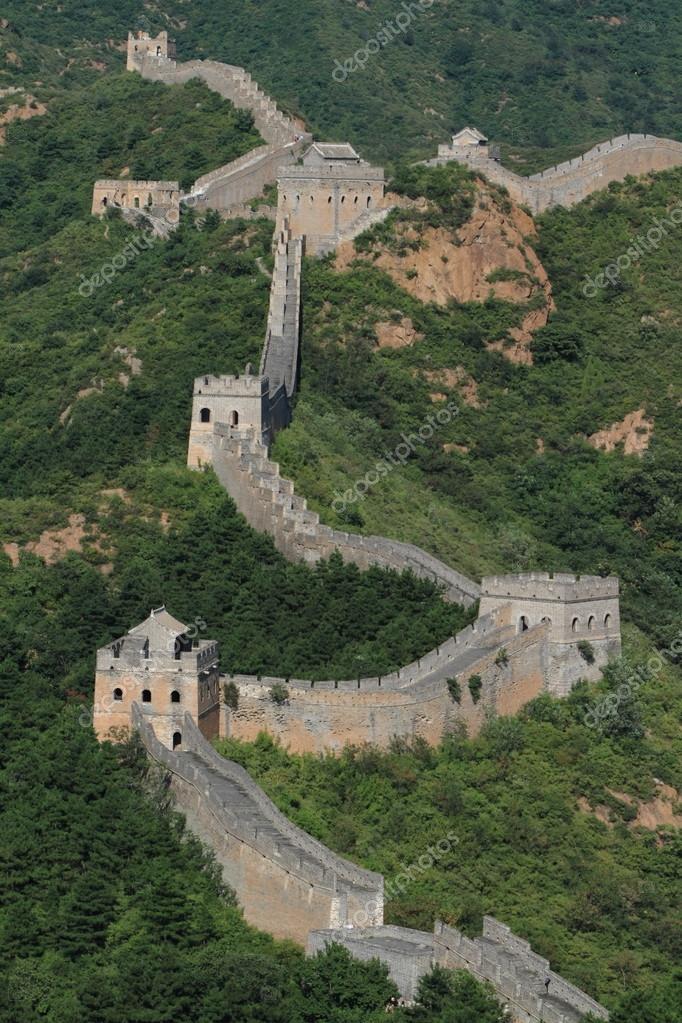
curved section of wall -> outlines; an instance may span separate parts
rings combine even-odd
[[[480,586],[416,546],[377,536],[364,536],[338,531],[321,524],[317,514],[308,510],[306,501],[295,494],[293,483],[280,475],[279,466],[268,458],[267,448],[249,435],[218,424],[211,434],[194,432],[190,436],[188,464],[192,467],[212,465],[218,477],[250,524],[256,529],[271,534],[277,548],[290,560],[312,563],[328,557],[337,549],[344,559],[365,569],[373,565],[404,571],[409,568],[418,577],[428,579],[441,586],[446,600],[467,605],[474,603],[480,596]]]
[[[267,143],[281,145],[291,142],[302,130],[293,120],[279,110],[274,101],[261,90],[249,73],[242,68],[210,60],[193,60],[183,63],[162,57],[147,56],[136,62],[136,69],[145,78],[169,84],[182,84],[194,78],[202,79],[208,87],[230,101],[236,108],[249,110],[253,116],[255,126]]]
[[[479,156],[474,152],[465,156],[439,157],[426,163],[433,165],[445,163],[452,159],[482,173],[492,181],[505,187],[515,201],[528,205],[536,214],[558,204],[569,207],[581,201],[594,192],[604,189],[611,181],[622,181],[629,175],[638,176],[682,165],[682,143],[649,135],[627,135],[615,138],[594,147],[581,156],[526,178],[512,172],[494,160]]]
[[[192,832],[210,846],[222,867],[224,879],[234,890],[248,922],[280,938],[290,938],[304,945],[309,930],[318,927],[341,926],[360,912],[370,925],[383,921],[383,878],[340,857],[293,824],[276,807],[242,767],[219,756],[201,734],[189,714],[184,717],[180,748],[171,751],[157,739],[151,722],[139,704],[133,704],[132,721],[149,755],[167,771],[177,808],[182,811]]]
[[[544,625],[515,636],[513,629],[497,627],[494,620],[474,623],[478,633],[472,627],[410,666],[388,676],[340,681],[316,681],[237,675],[222,677],[238,686],[238,707],[233,710],[222,707],[221,735],[253,742],[261,731],[269,733],[294,753],[340,751],[344,746],[370,744],[386,749],[396,736],[412,741],[418,736],[435,746],[461,722],[470,734],[476,734],[490,714],[512,715],[545,689],[547,665],[547,634]],[[480,679],[479,689],[472,692],[467,682],[476,674]],[[456,680],[460,689],[456,696],[449,691],[448,680]],[[272,697],[279,689],[278,702]]]

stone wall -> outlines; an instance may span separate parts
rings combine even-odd
[[[294,141],[295,137],[304,133],[303,126],[280,111],[274,101],[262,91],[249,73],[242,68],[211,60],[192,60],[182,63],[160,56],[145,54],[134,62],[134,67],[144,78],[170,85],[184,83],[196,78],[200,79],[239,109],[247,109],[253,116],[255,126],[264,140],[271,145],[281,146]]]
[[[184,814],[191,831],[211,847],[223,872],[224,881],[234,889],[247,921],[279,938],[289,938],[304,945],[310,929],[342,926],[357,912],[368,913],[371,925],[380,924],[383,918],[383,877],[341,858],[291,823],[274,805],[241,767],[220,757],[201,735],[189,714],[184,718],[181,747],[172,752],[159,741],[149,720],[136,703],[132,715],[133,727],[138,730],[148,754],[167,771],[176,808]]]
[[[592,998],[551,970],[549,961],[533,952],[529,943],[513,934],[510,929],[491,917],[484,917],[483,936],[472,941],[455,929],[438,922],[434,930],[438,961],[446,967],[466,969],[480,979],[490,982],[500,998],[507,1003],[515,1020],[519,1023],[573,1023],[589,1013],[599,1018],[608,1019],[608,1011]]]
[[[363,961],[378,959],[388,965],[390,974],[403,997],[410,1001],[415,999],[420,978],[431,970],[436,960],[433,936],[425,932],[394,926],[383,926],[359,930],[353,929],[342,930],[332,929],[311,931],[305,950],[311,956],[333,944],[343,945],[356,959]]]
[[[262,194],[266,186],[275,182],[280,168],[294,163],[310,136],[305,135],[298,139],[282,144],[260,146],[241,157],[196,180],[189,195],[183,196],[183,203],[198,210],[213,209],[236,216],[239,212],[239,207]]]
[[[266,336],[261,358],[260,373],[268,379],[271,392],[283,385],[288,396],[292,397],[297,389],[299,369],[299,348],[301,323],[302,242],[301,238],[293,238],[287,221],[276,235],[275,259],[271,287]]]
[[[499,627],[493,615],[477,622],[415,662],[385,676],[345,680],[324,680],[318,681],[238,675],[223,676],[223,682],[230,681],[238,687],[239,699],[237,710],[221,709],[221,735],[253,742],[260,732],[267,732],[294,753],[340,751],[347,745],[372,744],[386,749],[395,736],[411,740],[419,736],[434,746],[461,721],[470,734],[476,734],[490,715],[513,715],[545,688],[547,644],[544,625],[517,636],[512,629]],[[475,701],[467,683],[473,674],[481,677],[481,694]],[[287,690],[286,702],[279,704],[271,698],[275,684]],[[454,701],[447,684],[449,679],[456,679],[460,688],[459,702]],[[499,655],[504,648],[506,660],[501,662]]]
[[[318,515],[308,510],[306,501],[295,495],[293,483],[280,475],[279,466],[268,458],[267,447],[248,432],[235,432],[219,426],[196,440],[190,466],[212,465],[218,477],[250,524],[256,529],[270,534],[279,550],[292,561],[316,562],[338,550],[344,559],[364,569],[376,565],[401,571],[411,569],[419,578],[427,578],[442,586],[445,599],[467,605],[474,603],[480,595],[480,586],[414,545],[375,536],[361,536],[335,530],[320,524]]]
[[[377,926],[358,929],[329,929],[310,933],[306,950],[311,955],[333,943],[343,945],[358,960],[377,958],[386,964],[403,997],[414,1000],[420,978],[436,964],[449,968],[466,970],[479,979],[490,983],[499,999],[505,1004],[514,1023],[576,1023],[589,1013],[600,1019],[609,1019],[608,1011],[588,995],[552,971],[549,962],[532,951],[530,945],[492,917],[484,917],[483,936],[472,940],[455,929],[437,921],[433,934],[395,926]]]
[[[504,167],[498,162],[481,156],[473,146],[471,153],[459,152],[451,157],[439,157],[426,163],[430,165],[442,164],[454,159],[485,175],[492,181],[506,187],[514,200],[527,205],[536,214],[556,205],[571,206],[581,201],[594,192],[605,188],[612,181],[622,181],[628,175],[637,176],[682,165],[682,143],[649,135],[636,135],[632,134],[615,138],[596,146],[581,156],[527,178],[518,175]]]

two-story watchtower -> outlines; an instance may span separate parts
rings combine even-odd
[[[100,740],[106,739],[112,729],[130,728],[133,702],[139,703],[143,712],[153,718],[153,726],[159,740],[172,749],[182,745],[182,721],[186,711],[191,714],[206,738],[213,738],[218,734],[220,697],[218,645],[216,641],[193,638],[191,630],[162,607],[152,611],[149,617],[122,637],[98,650],[95,689],[94,726]]]
[[[169,38],[168,33],[164,31],[154,38],[145,31],[130,32],[128,37],[127,60],[127,71],[139,70],[140,65],[149,57],[160,59],[176,59],[176,46],[174,41]]]

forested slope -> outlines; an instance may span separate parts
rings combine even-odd
[[[377,39],[380,29],[405,10],[390,0],[241,0],[228,6],[221,0],[165,0],[144,9],[134,0],[107,6],[99,0],[5,0],[1,50],[17,56],[5,57],[4,78],[33,88],[38,79],[46,91],[80,86],[123,60],[117,48],[130,29],[167,30],[177,38],[180,60],[203,56],[246,67],[277,101],[305,117],[314,130],[361,144],[369,155],[386,160],[429,151],[451,131],[471,121],[501,142],[516,147],[584,147],[597,139],[631,130],[680,137],[682,126],[675,92],[682,34],[679,7],[670,0],[630,0],[615,7],[604,0],[577,4],[572,0],[504,0],[482,3],[471,0],[432,0],[393,33],[393,37],[342,82],[331,77],[334,70]]]

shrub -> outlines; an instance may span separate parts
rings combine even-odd
[[[495,658],[495,665],[501,667],[506,667],[509,663],[509,658],[507,650],[503,646],[498,652]]]
[[[588,640],[581,640],[576,644],[581,656],[587,664],[593,664],[595,661],[595,655],[593,646]]]
[[[451,678],[447,680],[447,685],[450,696],[455,703],[460,704],[461,700],[461,688],[460,684],[456,678]]]
[[[468,686],[474,705],[479,702],[483,684],[481,676],[478,674],[473,674],[468,681]]]
[[[232,710],[235,711],[238,709],[239,697],[239,690],[236,684],[232,681],[225,684],[223,688],[223,695],[225,704]]]
[[[276,705],[280,706],[286,703],[289,698],[289,691],[284,684],[277,682],[271,687],[270,694],[270,698]]]

